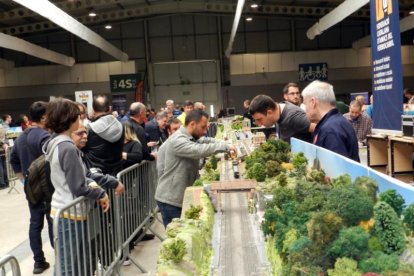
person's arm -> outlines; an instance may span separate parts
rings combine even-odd
[[[348,155],[348,150],[346,146],[343,142],[341,138],[335,133],[331,132],[324,134],[323,137],[319,137],[318,140],[319,141],[317,145],[329,150],[330,150],[341,155],[346,156]]]
[[[151,155],[148,147],[147,144],[145,132],[146,131],[142,128],[138,128],[138,129],[136,132],[138,138],[140,142],[142,147],[143,159],[146,160],[152,161],[155,159],[154,156]]]
[[[368,117],[367,118],[367,126],[366,133],[364,137],[363,144],[365,145],[367,144],[367,140],[366,136],[372,133],[372,124],[373,124],[372,120]]]
[[[126,160],[130,163],[140,163],[143,159],[142,145],[138,142],[133,142],[133,144],[129,152],[126,152]]]
[[[83,196],[93,199],[97,200],[102,198],[106,195],[104,190],[101,188],[92,188],[87,185],[86,177],[83,173],[79,173],[84,171],[83,165],[77,150],[74,145],[68,142],[63,142],[58,145],[58,160],[62,170],[63,171],[70,190],[76,197]]]
[[[21,180],[25,178],[24,177],[21,166],[20,159],[18,155],[18,144],[16,143],[13,147],[13,149],[10,156],[10,163],[16,176],[17,177]]]
[[[190,140],[183,137],[177,139],[170,145],[173,149],[177,156],[182,157],[197,159],[210,156],[212,154],[220,152],[226,152],[231,148],[224,142],[218,142],[205,144],[201,144]]]

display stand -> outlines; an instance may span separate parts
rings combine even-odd
[[[388,138],[383,136],[377,135],[367,135],[367,165],[370,167],[387,166],[388,162],[388,154],[387,150],[388,146]]]
[[[389,175],[393,177],[397,174],[401,174],[402,173],[406,174],[408,173],[413,174],[413,152],[414,138],[410,137],[389,137],[389,148],[388,161],[390,165],[389,168]]]

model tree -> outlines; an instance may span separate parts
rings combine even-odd
[[[374,211],[374,216],[375,224],[374,226],[375,232],[384,248],[385,253],[390,254],[396,253],[397,254],[401,254],[405,247],[405,237],[404,230],[402,224],[393,208],[385,202],[381,201],[375,204]]]

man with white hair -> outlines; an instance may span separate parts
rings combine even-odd
[[[174,117],[174,113],[173,115],[174,109],[174,101],[170,99],[166,101],[166,109],[164,110],[167,114],[167,117],[170,118]]]
[[[316,123],[317,125],[312,137],[313,144],[322,147],[359,162],[360,161],[358,151],[358,141],[354,130],[349,122],[341,114],[336,107],[336,100],[332,85],[328,83],[319,81],[313,81],[303,90],[302,94],[306,108],[307,115],[312,123]]]

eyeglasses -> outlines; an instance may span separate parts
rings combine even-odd
[[[300,92],[289,92],[291,93],[287,93],[287,95],[292,96],[296,95],[300,95]]]
[[[85,129],[84,131],[79,131],[73,133],[78,136],[88,135],[88,133]]]

